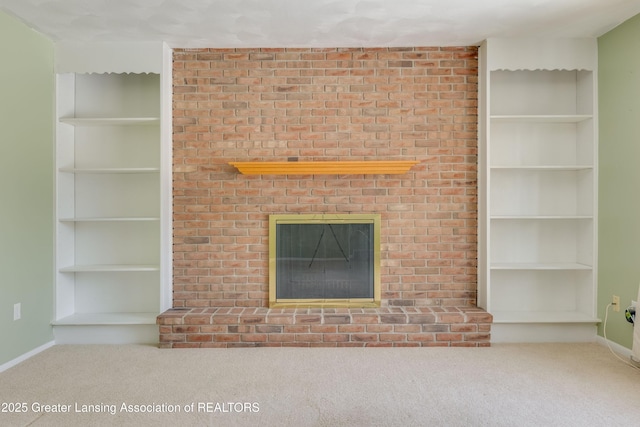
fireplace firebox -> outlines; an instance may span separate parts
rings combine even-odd
[[[271,215],[269,231],[269,299],[270,307],[375,307],[380,305],[380,214],[299,214],[297,215]]]

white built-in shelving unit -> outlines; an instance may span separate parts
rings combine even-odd
[[[170,55],[163,45],[143,45],[138,48],[144,54],[136,55],[135,45],[124,50],[112,45],[59,46],[57,72],[56,198],[56,286],[54,332],[58,343],[92,343],[157,342],[159,336],[156,321],[158,314],[170,307],[170,252],[170,111],[170,86],[166,56]]]
[[[478,305],[493,314],[492,341],[588,341],[595,339],[597,320],[596,315],[597,203],[597,48],[595,39],[508,39],[489,39],[480,48],[479,249]]]

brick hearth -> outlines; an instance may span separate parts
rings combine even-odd
[[[157,318],[160,329],[160,348],[236,347],[269,347],[292,346],[325,347],[361,347],[365,346],[388,347],[445,346],[485,347],[490,345],[491,315],[476,307],[383,307],[359,309],[349,308],[323,309],[211,308],[171,309]]]

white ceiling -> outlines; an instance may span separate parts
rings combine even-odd
[[[640,0],[0,0],[0,9],[19,18],[31,27],[57,41],[93,42],[98,41],[165,41],[172,47],[366,47],[474,45],[489,37],[597,37],[640,12]]]

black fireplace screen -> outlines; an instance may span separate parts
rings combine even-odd
[[[269,216],[269,307],[376,307],[380,305],[381,298],[380,283],[380,228],[381,218],[379,214],[280,214]]]
[[[276,299],[335,299],[374,298],[374,223],[313,223],[311,224],[276,224]]]

